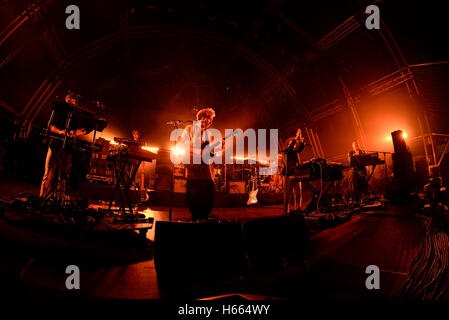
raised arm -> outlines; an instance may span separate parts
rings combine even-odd
[[[65,135],[65,130],[61,130],[56,127],[55,125],[51,125],[50,128],[50,132],[57,134],[64,135]]]

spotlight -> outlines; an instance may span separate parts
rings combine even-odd
[[[406,139],[408,136],[409,135],[405,132],[401,132],[403,133],[401,135],[403,139]],[[386,136],[385,140],[388,141],[392,141],[392,137],[389,135],[390,136]]]
[[[154,153],[158,153],[159,148],[158,147],[146,146],[144,146],[140,147],[144,150],[149,151]]]
[[[181,156],[185,154],[185,150],[176,146],[176,147],[170,149],[174,152],[174,154],[177,156]]]

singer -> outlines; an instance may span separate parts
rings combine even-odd
[[[201,162],[200,164],[191,164],[186,166],[187,170],[187,196],[189,207],[192,217],[192,221],[207,220],[213,208],[213,204],[215,191],[215,187],[213,177],[209,163],[205,163]],[[201,146],[200,150],[196,150],[201,154],[203,149],[207,142],[202,140],[205,132],[212,124],[215,117],[215,110],[209,106],[198,111],[196,117],[197,121],[201,121],[201,135],[199,136],[201,140]],[[184,133],[190,136],[190,146],[193,150],[195,143],[194,145],[193,126],[189,125],[184,128]]]

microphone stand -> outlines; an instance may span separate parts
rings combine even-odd
[[[175,168],[173,163],[170,178],[170,187],[169,206],[169,221],[172,221],[173,196],[174,190],[174,170]],[[172,124],[175,130],[179,128],[179,125],[189,121],[185,121],[175,120],[174,121],[170,121],[166,124]],[[172,141],[172,147],[173,147],[172,151],[173,153],[176,146],[176,141]]]
[[[172,221],[172,213],[173,201],[174,183],[174,173],[175,167],[173,162],[172,164],[172,168],[170,176],[170,188],[169,207],[169,221]],[[171,151],[173,153],[176,145],[176,141],[172,141],[172,145],[173,147]],[[174,125],[173,125],[175,130],[178,129],[178,125],[175,121]]]

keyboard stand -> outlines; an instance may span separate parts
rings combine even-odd
[[[113,162],[116,179],[116,183],[111,199],[108,209],[111,212],[112,204],[117,195],[120,205],[119,211],[121,211],[124,216],[133,216],[133,212],[131,203],[129,195],[129,190],[134,180],[139,167],[142,161],[138,159],[136,164],[129,161],[128,155],[126,151],[121,151],[116,157]],[[133,166],[131,173],[127,182],[126,175],[126,170],[128,164],[132,164]],[[123,194],[122,190],[121,185],[123,185]]]

